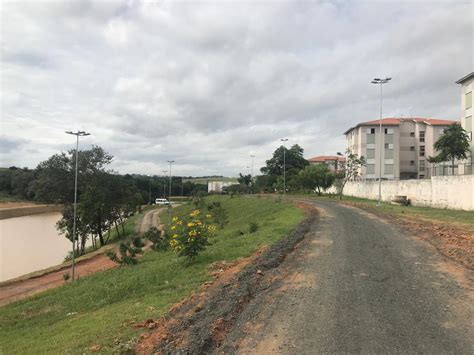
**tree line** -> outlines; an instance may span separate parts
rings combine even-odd
[[[112,229],[118,237],[125,233],[124,224],[127,217],[135,213],[142,204],[153,202],[156,197],[168,196],[169,190],[169,177],[148,176],[127,174],[121,175],[108,168],[114,158],[99,146],[94,146],[90,149],[78,151],[78,198],[76,228],[78,244],[74,247],[77,255],[84,254],[87,241],[91,239],[94,247],[103,246],[109,242]],[[72,240],[74,191],[75,159],[76,150],[55,154],[41,163],[34,169],[12,167],[0,169],[0,191],[2,195],[12,196],[22,199],[45,203],[64,204],[62,219],[58,222],[57,227],[68,239]],[[206,185],[198,185],[191,182],[185,182],[181,177],[174,177],[171,181],[171,193],[175,195],[189,195],[207,189]]]
[[[260,193],[264,193],[283,192],[284,188],[289,192],[312,192],[320,194],[334,185],[341,197],[342,191],[348,180],[357,177],[360,169],[365,163],[365,159],[349,151],[346,154],[344,162],[339,162],[339,166],[334,169],[330,169],[328,165],[324,164],[310,165],[308,161],[303,157],[304,149],[297,144],[288,148],[281,146],[275,150],[272,157],[266,161],[266,165],[260,169],[262,174],[253,178],[249,175],[239,174],[239,185],[230,186],[226,188],[226,191],[232,193],[243,193],[247,192]]]

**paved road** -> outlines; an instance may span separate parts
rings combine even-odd
[[[239,352],[264,354],[275,353],[297,354],[346,353],[383,354],[388,353],[463,354],[474,354],[474,346],[472,270],[465,269],[439,255],[431,246],[399,230],[388,223],[364,211],[332,202],[317,202],[321,217],[303,243],[285,261],[280,268],[282,281],[277,290],[273,289],[256,298],[228,338],[230,343],[240,343]],[[242,329],[246,335],[241,338]]]

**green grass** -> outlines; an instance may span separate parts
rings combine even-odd
[[[188,296],[204,282],[210,279],[208,268],[211,263],[222,260],[228,261],[251,255],[256,249],[265,244],[270,245],[291,231],[303,217],[303,213],[290,204],[280,203],[265,199],[238,197],[232,199],[228,197],[211,197],[206,201],[219,199],[229,214],[229,224],[214,237],[211,246],[197,258],[190,266],[185,259],[179,258],[172,252],[148,252],[140,260],[138,265],[113,269],[86,277],[73,284],[69,284],[40,294],[28,299],[0,308],[0,343],[3,347],[0,351],[6,354],[31,353],[87,353],[92,345],[101,345],[103,353],[113,353],[124,350],[122,345],[136,338],[141,331],[133,328],[128,322],[160,317],[175,303]],[[238,230],[247,231],[250,222],[258,222],[259,228],[255,233],[237,236]],[[190,204],[173,209],[173,214],[187,213],[195,207]]]
[[[450,223],[457,225],[463,225],[474,226],[474,213],[470,211],[455,210],[412,206],[398,206],[387,203],[382,203],[381,206],[377,206],[377,201],[373,200],[347,196],[344,196],[342,202],[357,205],[381,213],[398,217],[405,217],[416,218],[434,222]],[[339,201],[339,197],[331,198],[327,196],[317,197],[320,198]]]

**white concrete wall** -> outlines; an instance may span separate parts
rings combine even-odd
[[[382,201],[389,201],[398,195],[406,196],[410,200],[412,205],[464,210],[474,210],[474,175],[465,175],[463,176],[436,176],[429,179],[417,180],[394,180],[382,181]],[[344,195],[372,199],[378,199],[378,181],[356,181],[347,183],[344,189]]]

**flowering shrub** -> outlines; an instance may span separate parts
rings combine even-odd
[[[217,228],[212,222],[212,217],[209,213],[205,217],[200,217],[200,210],[195,210],[185,218],[174,217],[172,220],[170,246],[177,252],[179,256],[185,256],[191,259],[194,259],[200,251],[205,250],[206,246],[210,244],[208,240],[213,235]]]

